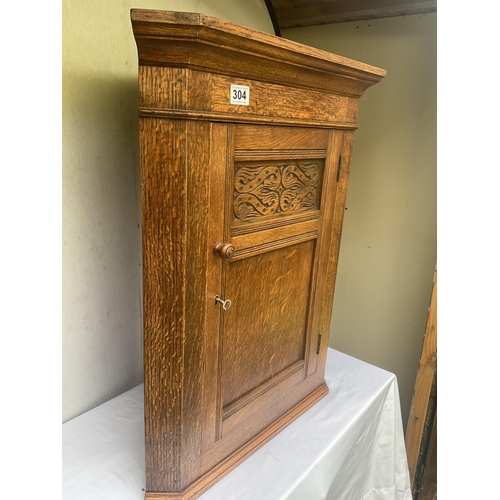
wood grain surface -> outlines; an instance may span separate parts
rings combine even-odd
[[[182,452],[181,444],[182,405],[184,368],[180,354],[183,349],[185,326],[185,305],[186,281],[184,277],[187,243],[185,210],[179,209],[186,206],[186,123],[160,120],[141,120],[141,157],[149,160],[141,164],[143,249],[144,331],[144,360],[146,459],[146,478],[147,488],[153,490],[177,490],[182,488],[181,473]]]
[[[437,11],[437,0],[313,0],[272,0],[277,23],[280,29],[362,20],[368,20],[386,17],[420,14]]]
[[[308,297],[314,259],[314,240],[302,243],[265,253],[229,264],[227,273],[226,296],[233,301],[233,307],[226,313],[223,352],[224,380],[223,403],[224,407],[271,379],[288,367],[304,358],[305,338],[307,329]],[[244,275],[247,279],[241,280]]]
[[[182,67],[228,76],[248,78],[268,83],[287,84],[295,87],[327,91],[341,95],[361,96],[367,88],[381,80],[386,74],[385,70],[317,49],[202,14],[132,9],[131,18],[139,55],[139,65]]]
[[[406,448],[411,485],[414,486],[418,465],[426,444],[426,431],[431,432],[426,427],[428,420],[429,407],[432,403],[431,398],[433,390],[435,391],[437,367],[437,272],[435,272],[427,321],[419,365],[406,436]]]

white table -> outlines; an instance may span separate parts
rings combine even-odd
[[[397,381],[393,374],[329,348],[326,369],[326,381],[330,390],[328,395],[200,497],[200,500],[411,500],[409,477],[401,418]],[[145,484],[144,454],[143,386],[140,385],[63,425],[63,500],[143,500]]]

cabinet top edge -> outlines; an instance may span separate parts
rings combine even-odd
[[[386,74],[386,70],[283,38],[200,13],[180,12],[145,9],[131,9],[130,14],[134,35],[139,49],[140,49],[140,40],[148,40],[148,44],[155,44],[159,50],[156,56],[161,59],[163,50],[167,51],[169,43],[193,45],[197,43],[223,47],[230,50],[262,59],[278,60],[289,65],[362,81],[369,86],[379,82]],[[185,61],[176,61],[177,65],[186,67],[190,66],[190,50],[187,50]]]

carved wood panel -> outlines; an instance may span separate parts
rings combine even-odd
[[[286,214],[305,211],[318,210],[324,159],[304,160],[239,162],[235,163],[233,214],[235,221],[252,221],[259,217]]]

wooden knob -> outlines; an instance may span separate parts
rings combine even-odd
[[[225,260],[229,260],[233,257],[235,250],[234,246],[228,243],[219,242],[217,243],[216,243],[213,250],[214,250],[215,255],[219,256],[221,259]]]

